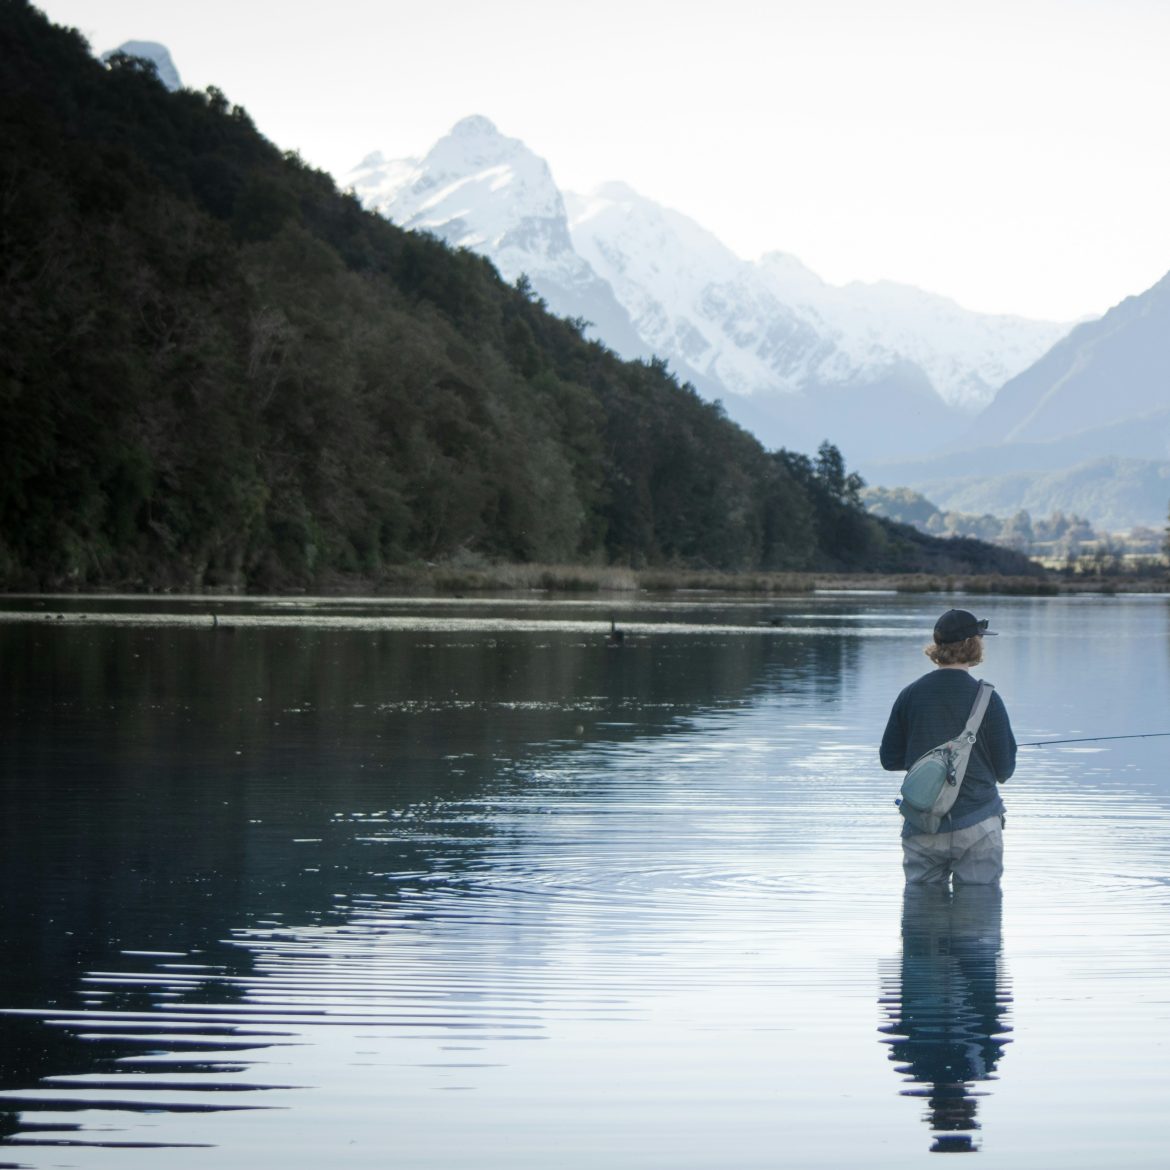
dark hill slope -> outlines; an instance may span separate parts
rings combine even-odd
[[[98,63],[78,33],[53,26],[23,0],[0,0],[0,586],[305,587],[340,576],[373,577],[386,565],[471,550],[490,558],[750,568],[1022,571],[1027,563],[986,546],[939,543],[863,514],[833,449],[817,464],[783,451],[770,453],[656,363],[626,363],[580,336],[582,325],[553,318],[525,288],[504,285],[488,262],[368,215],[328,178],[276,149],[219,92],[166,91],[149,65],[130,58]]]

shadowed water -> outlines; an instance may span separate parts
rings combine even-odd
[[[1008,788],[1007,871],[1001,896],[902,891],[894,778],[877,767],[876,744],[896,690],[925,670],[924,633],[954,597],[824,595],[771,602],[576,600],[220,601],[142,598],[4,602],[0,946],[0,1167],[364,1167],[894,1167],[941,1152],[974,1152],[989,1166],[1161,1167],[1170,1013],[1165,977],[1170,957],[1170,738],[1026,749]],[[970,599],[1001,630],[980,673],[998,684],[1021,740],[1170,730],[1170,608],[1164,598]],[[606,645],[611,615],[627,634],[620,649]]]

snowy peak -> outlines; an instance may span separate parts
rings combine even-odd
[[[570,225],[576,246],[585,254],[600,241],[605,241],[611,254],[616,254],[619,240],[629,255],[654,252],[662,263],[669,264],[677,271],[701,272],[705,281],[718,274],[728,278],[741,262],[715,235],[687,216],[650,200],[623,183],[608,182],[585,196],[566,193]]]
[[[563,200],[546,163],[519,140],[502,135],[488,118],[473,115],[458,122],[422,159],[387,160],[379,153],[370,154],[344,180],[365,204],[408,228],[432,231],[454,245],[484,252],[499,262],[496,253],[509,249],[533,249],[551,256],[571,251]]]
[[[123,55],[149,61],[154,67],[159,79],[166,88],[172,92],[181,89],[181,79],[168,50],[164,45],[154,42],[132,40],[102,54],[100,59],[106,63],[115,55]]]
[[[512,162],[515,158],[527,158],[539,164],[544,164],[520,140],[502,135],[491,120],[483,116],[475,115],[464,118],[453,126],[449,133],[438,141],[426,157],[427,163],[434,169],[461,173]]]
[[[743,279],[749,268],[712,234],[689,217],[648,200],[624,185],[610,183],[585,196],[567,195],[573,243],[578,252],[612,287],[648,346],[677,369],[693,370],[703,384],[746,397],[766,389],[791,394],[800,391],[806,372],[799,359],[822,340],[811,332],[799,341],[792,335],[800,329],[791,312],[763,288]]]
[[[554,313],[592,323],[590,333],[627,358],[650,356],[612,290],[573,248],[564,200],[547,164],[519,140],[502,135],[488,118],[476,115],[459,121],[422,159],[387,160],[380,152],[371,153],[342,182],[352,188],[365,205],[406,228],[431,232],[457,247],[467,247],[489,257],[506,280],[514,281],[524,274]]]
[[[501,142],[522,146],[518,139],[504,138],[490,119],[482,115],[469,115],[455,124],[447,137],[452,140],[483,141],[497,140]]]
[[[962,413],[973,414],[986,407],[1002,384],[1036,360],[1069,331],[1066,324],[1034,321],[1005,315],[989,315],[967,311],[951,299],[910,286],[888,281],[831,286],[789,257],[780,263],[772,254],[759,263],[760,274],[777,296],[831,324],[841,348],[856,367],[888,362],[892,354],[921,368],[944,400]]]
[[[890,282],[831,286],[790,253],[770,252],[756,262],[742,261],[713,234],[684,215],[654,203],[619,183],[610,183],[585,196],[566,195],[574,246],[609,283],[657,353],[684,358],[722,381],[737,394],[758,392],[762,386],[791,391],[828,383],[853,385],[911,367],[921,371],[943,401],[963,414],[975,413],[990,401],[999,385],[1034,361],[1068,331],[1066,325],[971,313],[946,298]],[[703,319],[716,328],[723,342],[712,336]]]

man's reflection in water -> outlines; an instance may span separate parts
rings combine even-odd
[[[902,1095],[926,1098],[928,1104],[927,1120],[933,1136],[932,1152],[970,1152],[978,1150],[977,1099],[982,1095],[973,1084],[992,1079],[1007,1040],[1004,1035],[1011,1030],[1003,1021],[1011,1001],[1001,969],[1001,892],[998,886],[955,886],[918,884],[905,887],[902,924],[903,944],[900,971],[885,984],[882,1001],[889,1023],[880,1029],[888,1038],[890,1059],[899,1062],[897,1071],[916,1087],[903,1089]]]

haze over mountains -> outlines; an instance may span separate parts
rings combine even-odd
[[[509,281],[525,276],[554,312],[592,322],[591,333],[626,358],[655,356],[770,445],[810,451],[827,436],[876,484],[916,487],[945,508],[1008,514],[1024,507],[1036,514],[1072,510],[1109,529],[1164,522],[1170,486],[1170,295],[1165,282],[1079,327],[971,312],[946,298],[890,282],[830,286],[793,256],[776,251],[755,262],[742,260],[700,224],[615,182],[584,195],[559,190],[546,162],[481,116],[462,120],[421,159],[388,160],[375,152],[342,179],[367,205],[399,223],[487,255]]]
[[[1137,524],[1160,527],[1165,523],[1170,492],[1170,279],[1169,275],[1144,293],[1128,298],[1098,320],[1079,325],[1033,365],[1006,383],[951,451],[930,459],[889,464],[878,469],[886,482],[910,483],[943,507],[961,511],[1003,513],[1021,507],[1035,514],[1059,509],[1086,516],[1105,529],[1121,529]]]

